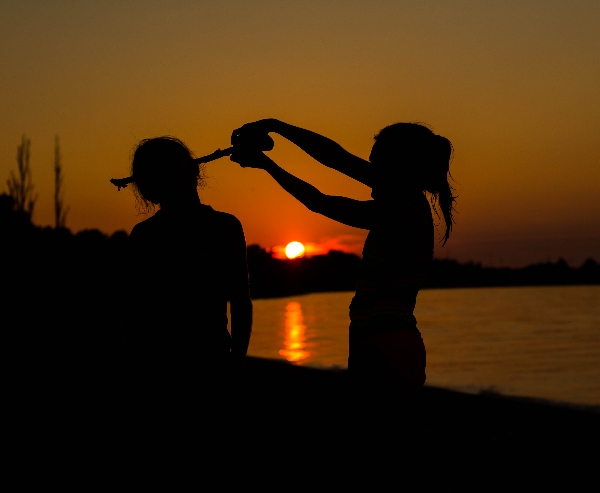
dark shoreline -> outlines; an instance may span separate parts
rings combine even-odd
[[[594,449],[600,439],[600,406],[585,407],[518,397],[509,397],[491,393],[469,394],[440,388],[425,386],[422,393],[423,431],[424,441],[440,460],[459,451],[466,455],[499,454],[507,458],[528,455],[551,455],[555,458],[569,459],[581,452]],[[322,429],[325,425],[328,433],[336,433],[331,427],[332,422],[342,427],[336,432],[345,434],[346,425],[343,421],[348,412],[347,399],[347,370],[327,370],[295,366],[287,362],[248,357],[246,365],[246,400],[257,416],[285,414],[285,423],[295,423],[305,428]]]
[[[426,383],[424,388],[426,393],[433,392],[448,392],[457,396],[477,396],[489,399],[501,399],[511,401],[518,403],[562,409],[580,412],[600,414],[600,405],[574,403],[566,401],[557,401],[549,399],[516,395],[506,395],[489,390],[484,390],[477,392],[469,392],[441,387],[433,386]],[[282,360],[252,356],[247,356],[246,360],[246,364],[253,372],[255,366],[263,367],[267,368],[270,367],[272,371],[290,374],[290,372],[301,371],[312,371],[337,374],[340,381],[347,379],[347,370],[343,368],[339,368],[335,367],[331,368],[306,365],[295,365],[286,361]]]
[[[473,289],[480,289],[529,288],[533,287],[540,288],[571,287],[589,287],[600,286],[600,283],[592,284],[587,284],[583,283],[579,284],[575,283],[576,284],[540,284],[514,285],[468,286],[447,286],[437,287],[427,286],[420,289],[420,291],[437,290],[450,290]],[[288,298],[318,294],[349,293],[354,293],[356,289],[344,289],[346,290],[334,291],[319,291],[303,292],[281,296],[277,295],[271,296],[260,296],[252,298],[253,301],[264,300],[268,300]]]

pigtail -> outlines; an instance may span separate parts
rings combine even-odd
[[[457,198],[453,193],[453,189],[447,179],[437,194],[437,203],[442,213],[445,222],[446,228],[442,244],[444,245],[449,239],[454,221],[453,216],[453,212],[455,211],[454,204]]]
[[[455,210],[454,206],[457,196],[454,195],[454,189],[450,184],[451,176],[449,171],[450,163],[452,159],[453,149],[451,142],[447,139],[438,135],[433,135],[431,163],[429,167],[429,175],[431,180],[431,184],[427,189],[432,195],[432,205],[439,218],[438,208],[443,217],[446,227],[444,236],[442,241],[443,246],[449,239],[454,221],[453,214]]]

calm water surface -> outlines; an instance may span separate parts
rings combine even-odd
[[[424,290],[419,294],[415,313],[427,350],[427,384],[471,392],[490,390],[504,394],[534,397],[574,403],[600,405],[600,286],[570,286],[566,287],[539,287]],[[354,293],[345,292],[307,295],[254,302],[254,326],[249,355],[283,359],[302,365],[346,368],[348,349],[348,306]]]

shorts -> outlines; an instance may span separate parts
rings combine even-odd
[[[375,333],[351,341],[349,354],[348,367],[350,374],[367,378],[372,377],[378,379],[384,375],[412,387],[421,387],[425,384],[426,353],[424,343],[419,333],[406,330],[394,330],[392,331]]]

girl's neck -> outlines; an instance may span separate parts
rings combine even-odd
[[[193,193],[176,195],[163,199],[160,204],[160,209],[166,212],[180,213],[184,213],[196,210],[201,206],[201,201],[196,191]]]

